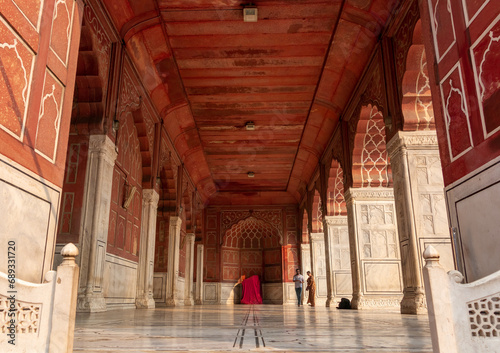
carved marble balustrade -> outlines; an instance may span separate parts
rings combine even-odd
[[[454,270],[448,272],[439,264],[440,254],[431,244],[426,249],[423,255],[426,262],[423,272],[424,276],[426,296],[433,348],[434,353],[461,353],[500,352],[500,270],[494,273],[471,283],[462,284],[463,278],[461,273]]]

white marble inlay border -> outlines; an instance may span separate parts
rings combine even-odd
[[[487,132],[483,106],[483,97],[485,89],[486,89],[483,81],[482,80],[482,67],[486,59],[487,54],[490,50],[491,44],[494,42],[500,42],[500,36],[496,37],[493,37],[491,29],[499,22],[500,18],[500,13],[492,22],[487,28],[476,40],[470,48],[470,54],[474,76],[477,96],[479,103],[478,103],[483,131],[483,135],[486,140],[488,138],[500,130],[500,126],[495,129],[489,133]],[[483,54],[482,60],[479,66],[480,68],[480,73],[477,72],[475,56],[474,55],[474,50],[476,47],[487,34],[491,38],[487,50]]]
[[[448,146],[450,158],[452,162],[456,160],[465,154],[472,149],[474,145],[472,139],[472,135],[469,118],[469,114],[466,100],[466,96],[464,92],[464,86],[461,67],[460,66],[460,61],[458,61],[443,78],[440,82],[440,89],[442,102],[445,113],[445,123],[448,142]],[[462,104],[461,109],[466,116],[470,146],[456,156],[453,156],[451,146],[451,142],[449,130],[449,126],[451,122],[451,117],[448,111],[449,99],[452,92],[457,92],[461,97]],[[450,80],[450,92],[445,99],[443,89],[443,84],[451,75],[455,70],[458,70],[460,81],[460,89],[453,86]]]
[[[462,5],[464,12],[465,19],[467,27],[472,23],[481,12],[484,8],[490,1],[491,0],[486,0],[471,18],[470,17],[467,8],[467,3],[466,5],[467,0],[462,0]]]
[[[76,1],[71,1],[72,8],[69,11],[67,4],[67,0],[56,0],[54,7],[53,18],[53,24],[55,21],[59,14],[59,5],[64,3],[64,8],[68,18],[69,23],[66,30],[67,42],[66,56],[63,60],[54,49],[50,46],[50,49],[57,58],[63,65],[66,69],[68,63],[69,53],[71,46],[71,35],[73,27],[75,7]],[[51,44],[52,46],[52,32],[51,34]],[[54,27],[52,23],[52,28]]]
[[[47,68],[46,70],[42,87],[45,87],[45,82],[47,77],[47,73],[52,76],[55,82],[60,86],[61,90],[61,100],[59,105],[54,95],[55,88],[54,84],[52,87],[52,91],[42,97],[42,100],[40,106],[40,113],[39,111],[37,130],[35,136],[35,147],[36,145],[36,141],[38,138],[38,127],[40,124],[40,120],[44,117],[45,101],[48,100],[52,100],[56,107],[56,112],[57,116],[54,121],[54,128],[56,132],[55,142],[54,143],[53,158],[51,158],[41,151],[35,148],[36,153],[43,157],[52,163],[55,163],[57,156],[57,151],[59,139],[60,127],[61,122],[62,118],[62,113],[64,102],[65,89],[64,85],[60,82],[56,76],[51,73]]]
[[[448,2],[447,7],[450,17],[452,25],[453,35],[454,39],[448,48],[444,51],[441,56],[438,44],[437,34],[439,27],[438,20],[436,16],[436,10],[439,4],[440,0],[436,0],[436,3],[433,9],[432,0],[428,0],[429,10],[431,18],[431,25],[434,45],[438,64],[442,59],[451,49],[455,45],[456,41],[456,36],[454,23],[453,19],[453,15],[450,4],[450,0],[442,0]]]
[[[0,49],[14,49],[16,55],[20,62],[24,75],[25,86],[23,90],[22,96],[23,100],[25,106],[22,118],[21,129],[20,134],[18,135],[8,129],[1,124],[0,123],[0,128],[16,139],[22,142],[23,141],[26,122],[28,107],[29,99],[31,91],[31,87],[35,63],[35,58],[36,54],[32,50],[10,25],[0,15],[0,20],[3,24],[16,38],[12,44],[6,43],[0,43]],[[17,50],[17,44],[21,43],[32,55],[31,66],[29,77],[30,78],[28,81],[28,75],[22,58]]]

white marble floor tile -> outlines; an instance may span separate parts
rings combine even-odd
[[[402,315],[397,312],[339,310],[321,307],[314,308],[271,305],[262,305],[208,306],[201,306],[166,308],[160,308],[152,310],[126,310],[89,314],[78,314],[75,332],[74,352],[98,353],[139,352],[206,352],[253,351],[304,352],[411,352],[428,353],[432,352],[427,316]]]

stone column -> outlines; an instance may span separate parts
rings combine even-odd
[[[301,253],[301,273],[304,277],[304,283],[302,293],[302,302],[305,294],[306,280],[306,274],[305,274],[307,270],[311,269],[312,265],[311,258],[311,248],[310,244],[302,244],[300,245]],[[295,273],[295,268],[294,270],[294,275]]]
[[[346,194],[346,198],[348,217],[349,239],[353,288],[352,308],[357,309],[384,307],[399,307],[402,296],[401,264],[399,251],[394,199],[392,188],[350,188]]]
[[[193,294],[193,288],[194,260],[195,255],[194,253],[195,233],[186,233],[186,251],[185,282],[184,305],[194,305]]]
[[[331,273],[330,280],[332,284],[332,300],[335,304],[343,297],[350,297],[352,294],[352,284],[351,267],[349,243],[349,233],[347,216],[325,216],[326,230],[325,234],[328,234],[330,249],[330,263]]]
[[[86,179],[84,188],[84,199],[82,207],[82,225],[79,243],[81,247],[80,266],[80,277],[77,310],[81,312],[97,312],[106,310],[106,305],[102,290],[102,282],[104,269],[109,223],[112,184],[114,167],[117,154],[114,143],[105,135],[91,135],[89,139],[89,147]]]
[[[204,245],[202,244],[198,244],[197,247],[197,255],[196,278],[196,287],[195,300],[195,304],[199,305],[203,304],[203,280],[204,272],[203,274],[204,258]]]
[[[139,253],[138,276],[137,290],[136,307],[146,309],[155,308],[155,303],[153,297],[153,282],[155,245],[156,231],[157,211],[159,199],[159,194],[153,189],[143,190],[141,234]]]
[[[326,264],[325,268],[326,270],[326,293],[327,291],[325,307],[329,307],[333,304],[334,296],[333,267],[332,268],[333,263],[332,242],[332,238],[330,230],[329,232],[327,217],[329,216],[323,216],[323,225],[324,233],[323,231],[324,241],[325,262]]]
[[[325,246],[325,237],[324,233],[310,233],[311,245],[311,268],[303,270],[305,271],[310,270],[315,278],[316,286],[316,304],[321,305],[326,304],[327,298],[327,276],[326,269]],[[308,275],[304,274],[306,281]]]
[[[176,216],[171,216],[169,222],[169,243],[168,250],[167,279],[166,302],[166,306],[175,306],[179,304],[178,300],[176,296],[176,291],[177,283],[179,275],[179,259],[180,255],[179,251],[180,243],[180,234],[182,221],[180,217]]]
[[[454,269],[444,193],[444,185],[437,141],[437,137],[435,131],[411,132],[403,132],[399,131],[391,140],[386,147],[390,156],[393,178],[402,263],[402,270],[404,285],[404,295],[401,305],[401,313],[410,314],[426,313],[426,303],[424,295],[422,253],[427,245],[433,245],[442,255],[442,263],[447,270]]]

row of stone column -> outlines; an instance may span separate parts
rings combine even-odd
[[[92,312],[106,311],[106,303],[103,293],[103,277],[105,265],[111,197],[113,171],[117,154],[114,143],[106,135],[91,135],[89,141],[89,151],[82,217],[82,234],[80,244],[81,250],[79,260],[81,270],[80,275],[78,299],[77,307],[79,311]],[[194,254],[195,236],[192,232],[186,235],[186,273],[184,293],[181,297],[176,291],[179,274],[179,252],[181,227],[182,221],[180,217],[170,217],[168,265],[166,296],[166,305],[178,305],[180,296],[184,305],[194,305],[193,291],[196,293],[196,303],[201,305],[203,293],[203,245],[198,245],[197,260],[197,287],[195,292],[193,279],[194,269]],[[143,193],[141,230],[137,276],[136,308],[154,308],[153,287],[154,262],[157,212],[159,197],[157,191],[150,189],[144,189]]]
[[[445,267],[453,269],[452,252],[444,199],[443,182],[436,135],[433,131],[419,132],[400,132],[388,143],[387,148],[391,161],[394,188],[349,188],[345,194],[348,216],[324,216],[324,233],[310,233],[311,244],[302,244],[303,269],[312,269],[317,281],[317,302],[331,305],[342,297],[352,297],[352,307],[358,309],[380,307],[400,307],[402,313],[421,313],[426,311],[422,272],[423,267],[422,252],[429,243],[438,247],[440,252],[445,254]]]

